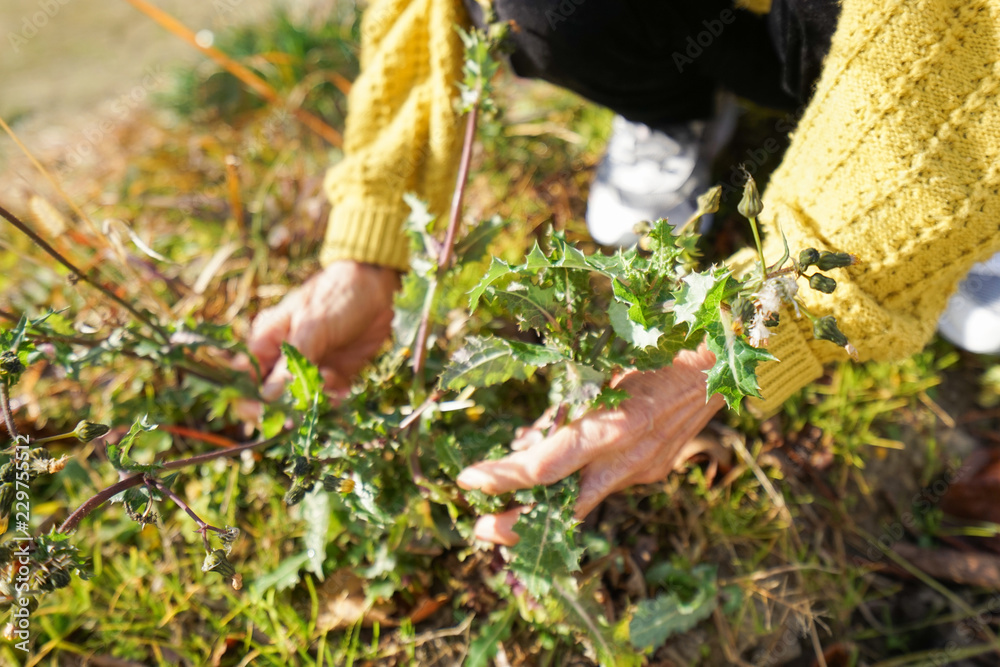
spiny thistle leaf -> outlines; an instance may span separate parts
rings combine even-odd
[[[616,334],[633,346],[639,348],[655,347],[664,332],[655,327],[647,329],[645,325],[636,320],[633,316],[633,312],[636,308],[617,301],[610,304],[608,310],[611,324]],[[637,310],[641,315],[641,309]]]
[[[731,271],[726,267],[715,267],[703,273],[693,273],[684,277],[681,289],[674,294],[676,300],[673,311],[676,321],[689,324],[689,334],[706,327],[712,322],[717,321],[719,306],[726,291],[730,286]]]
[[[476,310],[479,301],[488,288],[496,281],[508,276],[514,275],[516,272],[510,265],[503,261],[494,257],[489,268],[477,284],[469,293],[469,309],[471,313]]]
[[[307,359],[295,348],[287,343],[282,343],[282,351],[287,361],[288,369],[292,376],[292,381],[288,387],[294,399],[294,409],[301,411],[307,410],[316,399],[317,395],[322,395],[323,387],[323,381],[318,368]]]
[[[522,581],[530,594],[539,598],[548,594],[551,589],[553,580],[579,570],[579,563],[584,550],[575,543],[575,528],[579,522],[574,519],[573,512],[578,492],[576,478],[570,478],[550,487],[538,486],[531,490],[519,492],[515,496],[519,503],[535,503],[528,512],[520,515],[513,529],[520,537],[518,544],[511,548],[512,559],[509,566],[512,572]]]
[[[318,431],[319,407],[321,400],[321,394],[316,394],[301,424],[291,438],[291,451],[294,456],[300,456],[311,457],[313,446],[318,440]]]
[[[147,415],[143,415],[134,422],[129,431],[117,444],[107,443],[106,450],[108,459],[116,470],[130,472],[152,472],[162,468],[161,464],[138,464],[129,458],[129,452],[139,434],[151,431],[157,428],[157,424],[150,424],[146,423]]]
[[[501,642],[509,637],[517,609],[516,604],[508,604],[506,609],[490,614],[488,622],[481,627],[479,634],[470,644],[464,667],[487,667],[492,664],[493,659],[496,655]]]
[[[665,642],[671,635],[688,631],[711,614],[718,602],[715,567],[696,568],[692,573],[696,586],[693,594],[686,601],[676,590],[639,603],[629,625],[630,639],[633,646],[639,649],[657,648]]]
[[[707,329],[707,345],[717,358],[715,364],[708,372],[708,396],[717,393],[722,395],[730,409],[739,410],[740,403],[745,396],[760,397],[759,387],[756,376],[757,365],[764,361],[774,361],[778,359],[765,350],[751,346],[722,322],[714,322]]]
[[[558,329],[559,325],[557,319],[558,305],[554,289],[538,287],[532,284],[524,284],[512,281],[505,289],[491,288],[495,303],[508,313],[518,320],[521,330],[534,329],[541,332],[547,328]]]
[[[559,353],[542,346],[494,338],[473,337],[468,339],[466,346],[454,354],[451,361],[441,374],[440,385],[444,389],[460,390],[467,386],[485,387],[505,382],[511,379],[525,380],[531,376],[537,368],[565,360]]]

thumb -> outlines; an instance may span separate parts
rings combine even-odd
[[[266,402],[271,402],[279,398],[282,394],[286,386],[292,377],[288,369],[286,359],[281,357],[265,380],[260,391],[261,396]]]
[[[274,307],[266,309],[258,314],[253,323],[247,345],[248,350],[257,358],[263,375],[268,375],[274,367],[281,355],[281,343],[287,338],[291,322],[292,309],[286,306],[287,300]]]

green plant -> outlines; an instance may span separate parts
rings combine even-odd
[[[546,398],[554,403],[557,425],[595,408],[613,408],[626,396],[608,386],[612,375],[625,369],[651,370],[669,363],[677,351],[706,340],[718,359],[709,379],[709,391],[722,393],[732,407],[757,391],[754,366],[770,356],[761,349],[781,305],[794,306],[794,277],[813,265],[845,264],[852,259],[811,252],[767,266],[762,262],[744,279],[723,266],[696,271],[696,235],[684,228],[676,234],[664,220],[650,226],[640,247],[608,256],[582,253],[560,232],[547,233],[520,262],[483,262],[490,242],[502,228],[496,220],[484,222],[459,239],[461,205],[479,108],[488,108],[488,87],[494,68],[484,34],[463,35],[469,51],[463,100],[468,113],[466,146],[455,208],[445,227],[415,203],[410,225],[414,264],[399,298],[395,343],[336,409],[325,400],[318,371],[291,347],[285,350],[294,378],[285,401],[269,408],[258,439],[235,448],[156,464],[150,455],[152,430],[137,405],[121,405],[131,427],[106,447],[107,459],[124,478],[86,501],[52,534],[34,537],[36,573],[61,573],[44,581],[62,587],[73,584],[65,575],[85,573],[85,562],[65,543],[65,535],[104,500],[119,499],[132,520],[143,526],[169,501],[194,521],[205,554],[203,572],[217,572],[239,588],[238,561],[228,559],[239,532],[208,523],[172,487],[176,470],[257,449],[270,457],[260,467],[290,480],[284,505],[301,507],[307,524],[299,552],[283,554],[268,580],[255,582],[262,588],[291,586],[304,570],[322,577],[333,569],[350,568],[364,573],[372,601],[412,594],[412,578],[434,567],[443,550],[483,558],[468,546],[474,514],[494,511],[510,502],[533,505],[517,527],[523,539],[505,558],[491,557],[493,594],[508,602],[476,629],[477,656],[484,662],[518,617],[551,636],[582,635],[596,657],[609,665],[641,660],[623,636],[629,624],[608,625],[591,594],[592,581],[574,576],[584,552],[575,542],[574,481],[497,498],[459,491],[453,482],[459,470],[476,460],[503,454],[514,428],[530,421]],[[73,373],[128,354],[154,365],[159,373],[199,374],[204,385],[197,400],[229,391],[253,396],[252,385],[197,356],[206,349],[238,350],[229,330],[202,323],[161,321],[112,293],[107,294],[137,319],[103,340],[69,335],[56,314],[19,321],[4,340],[3,402],[8,428],[17,441],[17,431],[5,400],[24,369],[42,354],[36,344],[51,344],[54,362]],[[634,642],[640,648],[652,646],[713,610],[718,592],[714,570],[692,569],[690,581],[636,612],[639,631],[646,610],[676,612],[687,620]],[[753,229],[760,205],[752,179],[747,181],[745,208]],[[846,345],[829,320],[817,320],[819,334]],[[474,311],[470,320],[453,328],[455,309]],[[354,633],[344,639],[350,656],[363,651]],[[56,472],[38,452],[39,474]],[[86,275],[69,262],[73,274]]]

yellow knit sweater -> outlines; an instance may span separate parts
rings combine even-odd
[[[914,354],[930,340],[950,294],[972,266],[1000,250],[1000,0],[844,0],[837,30],[813,98],[795,132],[789,150],[766,190],[762,220],[766,231],[780,225],[793,251],[807,247],[855,253],[863,263],[834,273],[840,285],[832,296],[801,288],[800,293],[816,314],[834,314],[863,359],[894,359]],[[429,200],[433,210],[444,212],[454,179],[460,126],[452,105],[463,52],[451,26],[464,19],[458,0],[374,0],[363,23],[362,72],[351,94],[344,160],[330,171],[327,181],[333,207],[323,259],[349,258],[406,269],[406,248],[398,227],[407,214],[400,195],[411,190]],[[769,348],[781,361],[760,367],[764,412],[778,407],[790,394],[821,375],[823,364],[844,356],[833,343],[812,340],[810,323],[785,314]],[[768,233],[764,250],[771,260],[781,255],[779,234]]]

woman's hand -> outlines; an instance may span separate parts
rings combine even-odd
[[[400,285],[399,274],[393,269],[350,261],[337,261],[313,276],[301,286],[289,292],[278,305],[261,312],[254,321],[247,347],[257,357],[264,379],[260,395],[266,400],[278,398],[291,377],[281,353],[281,343],[285,340],[320,368],[327,390],[341,391],[349,388],[351,379],[378,351],[390,335],[393,316],[393,295]]]
[[[515,452],[500,460],[480,463],[466,468],[456,480],[461,487],[496,494],[553,483],[581,470],[580,491],[575,513],[580,520],[610,494],[636,484],[651,483],[665,478],[674,468],[682,448],[697,435],[724,403],[720,395],[713,395],[706,404],[706,372],[714,363],[715,357],[704,344],[695,351],[683,351],[676,356],[672,365],[652,372],[632,372],[620,377],[616,385],[631,395],[617,409],[593,411],[546,437],[538,426],[519,436],[511,445]],[[516,508],[503,513],[480,518],[476,525],[476,537],[499,544],[514,545],[519,539],[512,529],[522,508]]]

